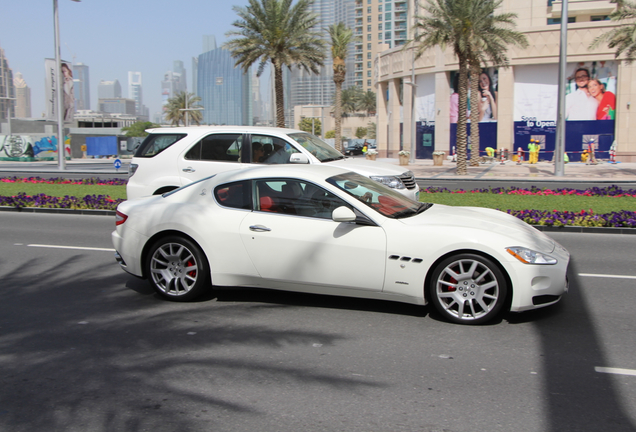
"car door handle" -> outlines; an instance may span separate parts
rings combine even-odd
[[[187,167],[187,168],[182,169],[183,172],[192,173],[196,171],[196,170],[191,167]]]
[[[271,231],[271,229],[261,225],[253,225],[248,228],[252,231],[261,232],[267,232]]]

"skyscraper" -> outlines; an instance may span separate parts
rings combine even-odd
[[[135,100],[135,111],[136,115],[143,115],[143,108],[142,85],[142,77],[141,72],[129,71],[128,74],[128,99]]]
[[[75,100],[75,110],[90,110],[90,90],[89,71],[89,67],[81,63],[73,64],[73,69]]]
[[[122,96],[121,86],[118,80],[111,81],[107,81],[101,80],[98,86],[98,98],[101,99],[117,98],[121,98]]]
[[[31,118],[31,92],[24,79],[22,74],[18,72],[13,80],[16,93],[15,116],[19,118]]]
[[[404,45],[407,41],[408,15],[409,4],[407,0],[384,1],[380,0],[355,0],[355,34],[358,38],[354,45],[355,63],[354,76],[355,84],[365,90],[373,90],[373,82],[372,82],[374,62],[378,54],[385,50]]]
[[[6,98],[15,98],[15,90],[13,82],[13,73],[4,54],[4,50],[0,47],[0,120],[7,120],[7,111],[9,108],[11,117],[15,116],[14,101]]]
[[[318,75],[308,72],[296,67],[292,67],[291,80],[291,106],[314,104],[319,105],[328,105],[332,104],[335,92],[335,85],[333,81],[333,63],[330,50],[327,50],[324,64]],[[355,23],[354,10],[354,0],[316,0],[310,7],[311,11],[319,16],[319,28],[314,30],[323,30],[323,38],[327,47],[330,47],[330,38],[326,30],[331,25],[342,22],[348,27],[353,29]],[[354,47],[353,42],[349,49],[349,55],[346,60],[347,74],[343,85],[343,89],[354,84],[353,72],[354,68]]]
[[[202,98],[201,103],[204,109],[202,123],[218,125],[252,125],[253,121],[252,114],[252,99],[250,74],[243,74],[241,67],[235,67],[235,61],[227,50],[222,48],[218,48],[199,55],[198,61],[198,82],[197,95]]]
[[[186,71],[183,61],[175,60],[173,63],[173,72],[180,76],[177,92],[186,92],[187,90]]]

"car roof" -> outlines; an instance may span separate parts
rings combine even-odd
[[[322,164],[277,164],[275,165],[262,165],[224,172],[218,174],[214,177],[217,183],[224,183],[234,181],[248,180],[254,178],[273,178],[280,177],[285,178],[289,177],[302,179],[314,182],[320,182],[330,177],[352,171],[335,166]]]
[[[194,133],[219,132],[230,131],[234,132],[238,131],[255,134],[260,133],[280,134],[303,133],[308,133],[303,131],[294,129],[271,127],[250,126],[230,125],[225,125],[221,126],[199,126],[177,127],[164,127],[149,129],[145,132],[158,134],[173,133]]]

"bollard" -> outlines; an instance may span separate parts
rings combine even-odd
[[[500,164],[503,165],[505,164],[505,158],[504,149],[501,149],[500,152],[500,156],[501,160]]]
[[[521,165],[523,161],[524,155],[523,151],[521,147],[518,147],[518,155],[517,165]]]

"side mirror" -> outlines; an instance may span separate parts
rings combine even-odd
[[[299,153],[294,153],[290,155],[289,163],[298,164],[306,164],[310,163],[308,158],[305,154]]]
[[[340,206],[333,211],[332,215],[332,219],[336,222],[356,222],[356,216],[354,212],[346,206]]]

